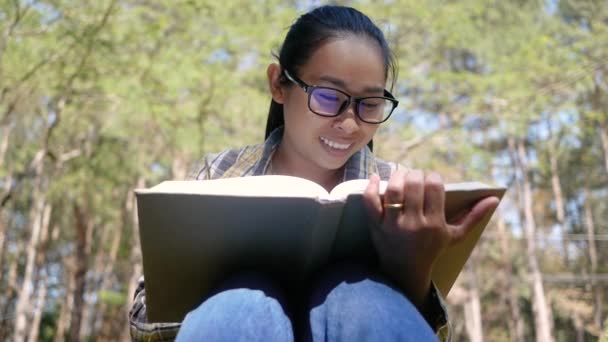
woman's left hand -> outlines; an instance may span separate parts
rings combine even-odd
[[[495,197],[487,197],[476,203],[470,211],[456,222],[451,224],[447,223],[444,212],[445,196],[444,185],[440,175],[433,172],[425,174],[420,170],[397,170],[390,178],[384,196],[384,202],[379,193],[379,178],[376,174],[372,176],[363,196],[371,221],[372,237],[383,271],[397,282],[411,301],[419,308],[424,307],[430,290],[432,269],[435,262],[448,246],[462,240],[476,223],[497,206],[499,199]],[[385,204],[402,204],[402,207],[387,208]]]

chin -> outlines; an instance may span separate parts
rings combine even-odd
[[[348,158],[347,158],[342,161],[327,162],[322,165],[323,168],[334,171],[338,170],[345,166],[350,157]]]

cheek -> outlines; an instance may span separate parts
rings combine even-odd
[[[371,140],[375,134],[378,128],[378,125],[373,125],[363,124],[362,128],[362,132],[363,131],[367,141]]]
[[[296,95],[290,88],[290,91],[286,93],[284,104],[283,103],[284,115],[286,124],[289,124],[293,122],[300,124],[302,120],[306,118],[307,104],[307,99]]]
[[[285,121],[286,129],[291,131],[295,135],[307,140],[312,139],[316,139],[316,136],[322,132],[327,130],[327,121],[320,117],[318,119],[315,114],[311,113],[306,110],[302,110],[298,111],[292,111],[288,114],[285,115]]]
[[[290,105],[284,105],[284,117],[286,129],[293,131],[297,131],[301,129],[303,125],[306,125],[305,115],[306,113],[302,111],[301,107],[293,103],[288,104]]]
[[[307,97],[302,97],[292,96],[284,105],[284,115],[286,128],[299,135],[310,133],[310,130],[321,129],[326,122],[327,121],[320,117],[309,111],[307,103]]]

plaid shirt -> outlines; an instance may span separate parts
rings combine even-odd
[[[264,144],[252,145],[239,149],[229,149],[217,154],[207,155],[200,161],[188,178],[195,180],[202,180],[260,175],[268,173],[271,159],[282,138],[282,129],[280,128],[272,132]],[[140,342],[174,341],[182,323],[151,323],[147,321],[144,280],[143,275],[139,280],[134,296],[134,300],[129,315],[131,336],[133,341]],[[353,155],[347,162],[344,169],[343,181],[355,179],[367,179],[373,173],[378,174],[382,180],[388,180],[393,171],[400,167],[398,164],[383,161],[375,157],[367,146]],[[431,324],[441,341],[450,341],[450,333],[444,301],[437,289],[433,286],[431,293],[433,299]]]

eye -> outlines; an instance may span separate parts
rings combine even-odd
[[[362,106],[363,106],[368,109],[372,109],[377,107],[380,105],[375,103],[362,102]]]
[[[361,102],[361,106],[366,109],[374,109],[379,107],[383,105],[384,104],[384,100],[383,99],[369,98],[371,99],[366,99]]]
[[[318,96],[319,100],[321,100],[329,102],[335,102],[339,101],[338,95],[327,92],[319,92]]]

